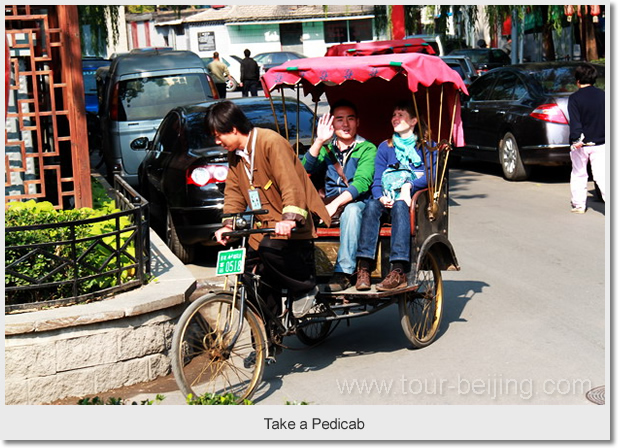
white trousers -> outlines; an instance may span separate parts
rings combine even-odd
[[[590,161],[593,179],[597,183],[604,201],[605,199],[605,145],[585,146],[571,151],[570,156],[572,163],[572,170],[570,179],[571,197],[571,203],[573,207],[585,208],[586,206],[588,177],[587,166],[588,161]]]

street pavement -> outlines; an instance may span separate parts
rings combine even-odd
[[[257,405],[280,405],[290,401],[307,401],[312,404],[486,404],[550,404],[593,405],[586,397],[588,390],[606,385],[607,293],[605,256],[606,248],[605,204],[594,200],[590,183],[589,211],[583,215],[570,214],[568,175],[564,170],[543,170],[529,181],[513,183],[503,180],[497,167],[466,163],[461,168],[451,170],[450,235],[461,268],[460,272],[444,272],[445,308],[439,336],[433,344],[421,350],[411,350],[401,328],[396,307],[340,325],[322,345],[308,350],[294,337],[285,341],[289,346],[265,372],[262,385],[253,398]],[[184,400],[170,376],[132,390],[124,398],[137,401],[154,398],[156,392],[161,391],[165,397],[163,405],[184,404]],[[206,285],[218,281],[212,276],[214,257],[205,253],[197,264],[188,266],[201,283]]]

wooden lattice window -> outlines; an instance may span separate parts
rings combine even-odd
[[[81,55],[77,6],[5,6],[6,44],[9,48],[10,80],[5,129],[5,203],[16,200],[34,199],[50,201],[57,208],[67,208],[91,206],[90,169],[85,112],[83,81],[81,71]]]

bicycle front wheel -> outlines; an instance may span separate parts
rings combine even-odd
[[[196,397],[209,393],[215,395],[233,394],[239,403],[252,396],[260,382],[263,374],[267,349],[264,326],[260,318],[247,307],[241,319],[238,303],[234,306],[231,294],[221,293],[206,295],[197,299],[185,310],[175,328],[172,341],[171,356],[172,369],[178,386],[185,396],[191,394]],[[231,344],[237,333],[239,337]],[[239,323],[243,324],[239,332]]]

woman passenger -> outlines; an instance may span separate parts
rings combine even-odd
[[[375,172],[372,187],[372,197],[368,200],[363,214],[360,233],[360,239],[357,251],[357,263],[358,267],[356,289],[360,291],[371,289],[370,274],[375,264],[381,217],[385,213],[391,216],[391,237],[390,262],[393,270],[375,287],[379,291],[387,291],[405,288],[407,284],[407,274],[410,270],[410,247],[411,243],[410,210],[411,198],[416,191],[426,188],[427,184],[421,138],[419,136],[419,126],[425,132],[428,128],[421,123],[416,116],[413,105],[410,101],[402,101],[395,106],[391,119],[391,123],[394,131],[392,137],[379,145],[375,161]]]

